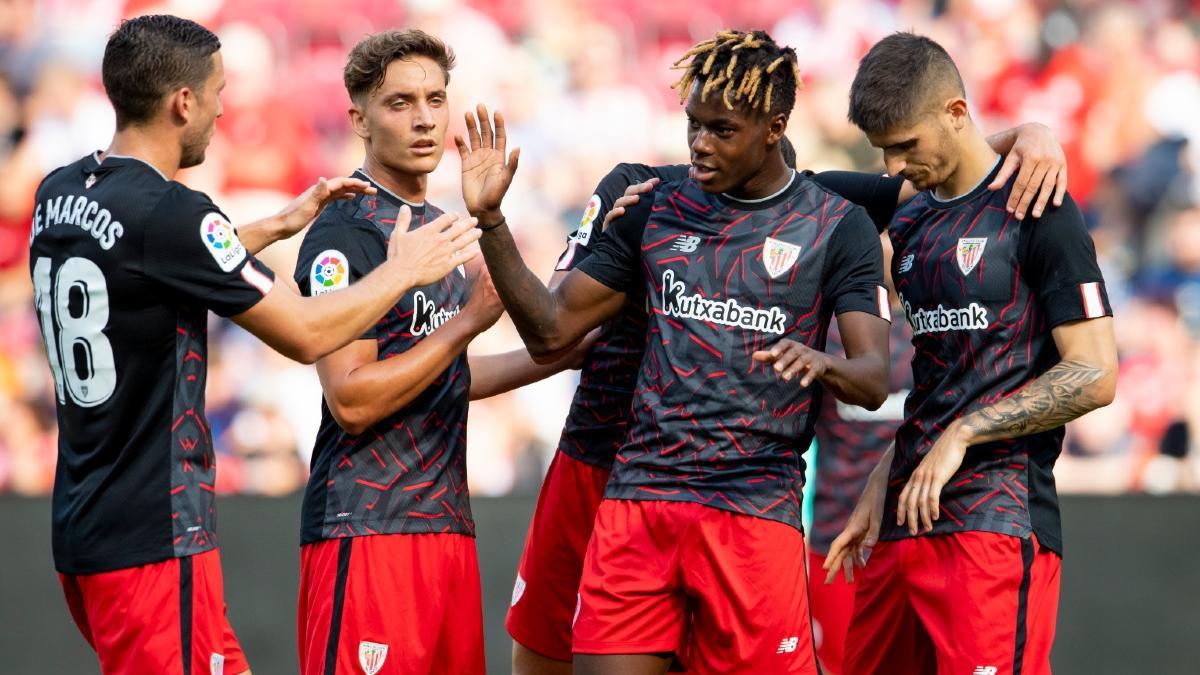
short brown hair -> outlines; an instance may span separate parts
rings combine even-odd
[[[382,85],[388,66],[396,60],[407,60],[419,56],[427,57],[439,65],[448,85],[451,71],[455,64],[454,52],[439,38],[417,29],[391,30],[367,36],[351,49],[343,74],[345,87],[352,101],[359,105]]]
[[[926,37],[906,32],[897,32],[877,42],[861,60],[850,93],[849,120],[867,134],[885,133],[899,126],[915,123],[935,105],[940,104],[947,95],[965,96],[965,89],[960,75],[951,57],[941,45]]]

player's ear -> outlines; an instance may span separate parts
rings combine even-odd
[[[191,116],[197,107],[196,92],[186,85],[168,95],[167,111],[173,120],[185,126],[189,121]]]
[[[950,119],[953,128],[957,131],[964,129],[969,118],[969,109],[966,101],[961,97],[955,97],[948,100],[945,105],[945,109]]]
[[[787,115],[781,113],[777,113],[768,118],[768,134],[767,141],[769,145],[779,143],[785,135],[788,120]]]
[[[357,136],[363,139],[367,139],[370,135],[362,109],[355,103],[347,111],[348,116],[351,128]]]

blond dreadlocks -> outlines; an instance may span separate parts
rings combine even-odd
[[[765,113],[778,112],[789,114],[794,104],[796,90],[802,86],[795,49],[780,46],[764,31],[745,32],[733,30],[725,30],[717,32],[713,39],[699,43],[687,51],[672,67],[684,71],[683,76],[671,87],[678,90],[681,103],[685,102],[694,84],[700,83],[700,97],[703,102],[711,92],[720,90],[723,102],[732,111],[736,102],[752,110],[761,110]]]

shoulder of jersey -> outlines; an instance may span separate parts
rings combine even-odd
[[[850,201],[838,193],[821,184],[812,178],[814,172],[803,170],[797,170],[798,178],[801,183],[801,189],[815,190],[826,195],[833,200],[833,204],[848,203],[850,207],[847,211],[847,214],[855,209],[861,210],[864,216],[868,216],[865,208]]]

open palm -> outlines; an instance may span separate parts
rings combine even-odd
[[[518,164],[519,149],[514,149],[506,159],[506,135],[503,117],[499,111],[495,113],[494,129],[485,106],[478,104],[476,112],[464,113],[469,144],[459,135],[454,136],[461,160],[463,199],[469,213],[486,221],[489,216],[497,216],[503,199],[511,183]]]

